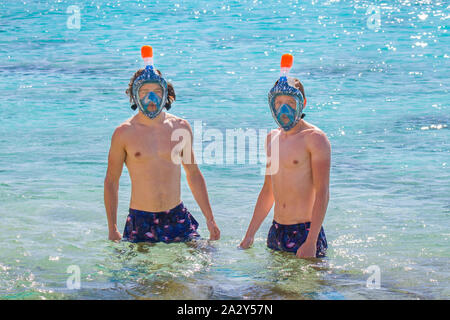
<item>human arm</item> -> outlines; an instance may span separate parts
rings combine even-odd
[[[181,152],[181,156],[183,167],[186,173],[186,177],[188,185],[206,220],[207,227],[210,234],[210,240],[218,240],[220,237],[220,231],[215,221],[209,199],[205,180],[196,162],[192,146],[192,130],[189,124],[184,120],[184,129],[186,130],[182,136],[189,141],[185,141]]]
[[[109,240],[117,241],[121,239],[121,235],[117,227],[117,218],[118,198],[119,182],[123,167],[126,155],[122,134],[122,130],[119,126],[115,131],[112,137],[108,158],[108,166],[104,182],[104,203],[108,222]]]
[[[241,248],[246,249],[250,247],[253,243],[255,234],[268,214],[272,207],[274,202],[274,198],[272,188],[272,183],[270,175],[266,175],[265,178],[264,184],[260,192],[257,200],[252,218],[247,230],[246,234],[240,245]]]
[[[272,186],[272,178],[271,174],[273,170],[272,165],[272,160],[275,160],[270,157],[270,147],[268,147],[268,143],[271,139],[271,134],[269,133],[266,140],[266,144],[267,156],[268,162],[266,166],[265,178],[263,186],[260,192],[256,203],[251,221],[249,225],[245,236],[240,245],[241,248],[245,249],[250,247],[253,243],[255,234],[270,211],[273,205],[274,201],[273,191]],[[275,159],[276,162],[279,159]]]
[[[325,134],[321,132],[314,132],[311,136],[308,142],[308,146],[311,158],[311,166],[313,185],[315,192],[315,198],[312,211],[312,215],[310,227],[306,241],[300,247],[297,252],[297,256],[302,258],[315,257],[316,255],[316,246],[319,233],[320,232],[327,208],[329,199],[329,183],[331,156],[331,146]]]

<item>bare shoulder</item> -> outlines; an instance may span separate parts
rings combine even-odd
[[[266,137],[266,143],[270,142],[272,139],[280,134],[281,130],[280,128],[276,128],[278,129],[274,129],[270,130]]]
[[[305,130],[305,136],[307,143],[307,144],[311,151],[316,151],[329,152],[331,148],[331,146],[328,138],[326,134],[321,129],[316,126],[309,124],[308,123],[309,128]]]
[[[125,138],[132,130],[133,128],[133,124],[131,120],[133,118],[129,118],[131,119],[128,119],[115,128],[112,138],[114,140],[121,140]]]
[[[279,128],[275,129],[273,129],[269,131],[266,137],[266,146],[270,146],[270,145],[274,138],[276,138],[281,132]]]
[[[191,132],[192,132],[192,129],[188,121],[184,119],[168,113],[166,113],[166,117],[165,121],[170,124],[173,128],[174,130],[177,129],[185,129]]]

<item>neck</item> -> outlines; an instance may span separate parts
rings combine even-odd
[[[304,120],[302,119],[300,119],[295,126],[291,129],[287,131],[284,131],[284,134],[288,136],[293,135],[303,130],[304,128]]]
[[[150,118],[140,111],[139,112],[135,117],[136,120],[141,124],[148,126],[154,126],[159,124],[163,122],[165,118],[166,114],[164,111],[161,111],[158,115],[158,116],[152,119]]]

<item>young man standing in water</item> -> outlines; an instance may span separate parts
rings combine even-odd
[[[270,249],[292,252],[299,258],[324,257],[328,246],[322,225],[326,212],[329,199],[329,181],[331,150],[330,144],[324,132],[315,126],[303,120],[304,115],[302,111],[306,104],[306,99],[303,86],[297,78],[288,78],[288,74],[293,62],[293,57],[288,54],[282,56],[281,69],[281,76],[269,93],[269,104],[274,118],[280,128],[271,131],[267,136],[266,149],[268,160],[264,184],[258,198],[250,225],[240,247],[245,249],[252,245],[255,234],[275,202],[273,222],[268,234],[267,245]]]
[[[104,199],[108,222],[110,240],[119,241],[122,237],[117,227],[117,213],[119,180],[125,163],[129,172],[132,186],[129,213],[126,223],[123,238],[132,242],[184,242],[200,237],[197,231],[198,223],[183,204],[180,195],[181,163],[184,167],[188,184],[197,202],[205,217],[211,240],[219,240],[220,232],[215,222],[209,201],[205,181],[195,161],[192,146],[192,129],[187,121],[165,112],[163,108],[168,110],[175,99],[175,92],[172,85],[166,82],[159,71],[153,68],[153,56],[151,47],[145,45],[142,49],[142,55],[148,67],[137,71],[131,79],[127,93],[134,104],[133,109],[139,108],[139,112],[116,128],[112,137],[108,160],[108,167],[104,183]],[[187,139],[182,148],[177,148],[180,144],[172,140],[173,133],[177,130],[186,133],[183,137]]]

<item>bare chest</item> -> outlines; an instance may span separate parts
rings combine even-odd
[[[303,139],[299,139],[285,140],[281,139],[278,143],[278,156],[280,168],[293,169],[308,169],[310,166],[310,154],[307,148],[305,141]],[[276,155],[274,148],[277,146],[275,144],[271,146],[271,152]]]
[[[158,160],[162,160],[171,161],[171,153],[176,143],[176,142],[171,141],[171,136],[170,132],[161,130],[157,131],[147,131],[143,130],[138,132],[129,138],[126,145],[127,161],[132,161],[136,163],[143,163]]]

